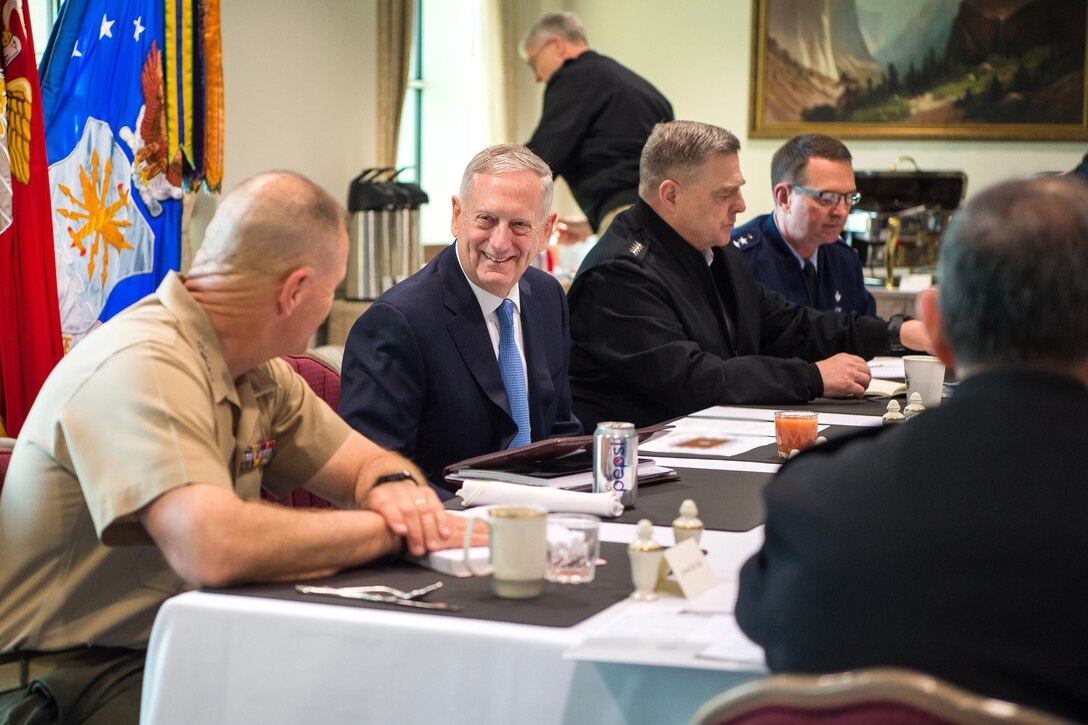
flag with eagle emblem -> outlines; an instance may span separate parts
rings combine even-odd
[[[7,435],[16,436],[41,385],[62,355],[42,106],[29,13],[21,0],[3,0],[0,4],[2,58],[0,62],[0,432],[6,427]]]
[[[62,335],[66,351],[101,323],[153,291],[168,271],[179,269],[181,253],[182,192],[202,182],[213,190],[221,177],[222,89],[217,0],[67,0],[63,5],[42,62],[41,70]],[[213,153],[206,151],[210,128]]]

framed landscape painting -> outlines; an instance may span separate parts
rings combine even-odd
[[[784,138],[816,130],[840,137],[1050,140],[1088,140],[1088,87],[1086,83],[1088,0],[774,0],[753,0],[753,53],[749,135],[756,138]]]

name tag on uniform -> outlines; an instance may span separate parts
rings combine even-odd
[[[267,465],[274,456],[277,442],[273,439],[249,446],[244,449],[242,457],[241,468],[243,472],[255,470]]]

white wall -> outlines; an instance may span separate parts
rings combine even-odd
[[[375,32],[376,3],[372,0],[311,0],[305,4],[284,0],[228,0],[221,4],[221,19],[225,96],[224,193],[254,174],[271,169],[288,169],[304,174],[346,204],[348,183],[363,169],[376,161],[375,98],[376,55]],[[201,194],[194,213],[191,235],[193,246],[198,247],[216,204],[215,199]]]
[[[314,0],[303,5],[287,0],[229,0],[222,4],[226,118],[224,191],[258,171],[286,167],[310,176],[339,199],[346,199],[347,184],[363,168],[375,163],[375,0]],[[752,9],[752,0],[513,0],[511,7],[520,34],[544,11],[572,9],[585,21],[592,47],[624,63],[656,84],[672,101],[677,117],[711,122],[734,131],[742,139],[742,168],[749,182],[745,194],[750,209],[744,218],[771,210],[769,160],[782,139],[747,139]],[[923,169],[961,169],[968,174],[968,195],[1003,178],[1074,167],[1088,146],[1084,142],[848,141],[858,169],[883,169],[899,155],[912,155]],[[527,140],[538,119],[543,87],[534,83],[530,71],[521,64],[514,70],[517,86],[517,141]],[[197,241],[212,204],[202,202],[193,229]],[[563,214],[579,211],[568,194],[559,193],[556,201]],[[432,204],[448,205],[447,194],[432,195]],[[459,178],[459,169],[449,186],[454,189]],[[428,0],[453,4],[462,0]]]
[[[622,62],[655,84],[671,100],[677,117],[713,123],[733,131],[742,141],[741,162],[748,184],[744,190],[749,209],[740,221],[771,210],[769,159],[785,139],[747,139],[753,0],[570,0],[566,2],[539,0],[519,0],[519,20],[526,29],[541,12],[574,10],[585,24],[592,48]],[[885,169],[897,156],[911,155],[924,170],[951,169],[964,170],[968,177],[968,196],[1000,180],[1045,171],[1064,171],[1074,167],[1088,147],[1088,142],[1040,142],[847,140],[856,169]],[[524,70],[519,76],[518,132],[524,141],[535,127],[543,89]],[[575,206],[559,209],[563,214],[577,210]]]

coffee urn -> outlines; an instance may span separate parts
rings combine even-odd
[[[350,242],[347,273],[343,289],[345,298],[355,300],[373,300],[390,287],[418,270],[423,265],[419,223],[419,207],[428,201],[428,196],[418,185],[396,182],[394,177],[400,172],[390,168],[368,168],[356,177],[349,186],[348,207],[351,216],[349,232]]]

